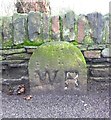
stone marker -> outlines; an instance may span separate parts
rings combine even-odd
[[[75,19],[75,15],[73,11],[70,11],[66,13],[63,17],[63,39],[67,41],[73,41],[75,38],[74,27]]]
[[[24,40],[28,39],[27,30],[27,14],[17,14],[17,13],[13,15],[13,19],[14,33],[14,43],[15,45],[20,44],[24,42]]]
[[[34,39],[39,39],[41,31],[41,26],[42,22],[41,13],[39,12],[35,12],[31,11],[30,13],[29,11],[28,18],[28,29],[29,39],[32,41],[36,40]]]
[[[84,58],[81,52],[77,47],[70,43],[66,42],[56,42],[58,41],[54,42],[46,43],[37,48],[32,55],[29,61],[28,68],[29,72],[29,76],[31,89],[34,87],[36,87],[37,91],[39,88],[43,90],[48,90],[52,89],[57,90],[71,89],[77,91],[86,92],[87,90],[87,72],[86,63]],[[66,85],[68,86],[65,86]]]

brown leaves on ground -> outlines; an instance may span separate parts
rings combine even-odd
[[[25,86],[26,85],[23,84],[19,85],[15,87],[9,87],[8,91],[7,92],[8,95],[20,95],[25,94],[26,90]]]
[[[24,99],[27,100],[31,100],[32,99],[32,95],[27,95],[29,96],[25,96]]]
[[[26,89],[24,84],[22,84],[15,87],[16,88],[12,87],[9,87],[8,91],[7,92],[8,95],[22,95],[26,93]],[[26,100],[28,101],[32,99],[32,95],[28,95],[22,98]]]
[[[20,95],[25,93],[26,92],[25,85],[23,84],[21,85],[19,85],[19,87],[17,91],[17,95]]]

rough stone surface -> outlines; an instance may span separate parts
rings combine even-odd
[[[28,75],[28,69],[27,60],[19,60],[20,58],[20,56],[18,56],[15,54],[17,56],[10,55],[6,57],[11,57],[6,59],[11,59],[9,60],[3,60],[2,63],[2,68],[1,66],[2,70],[2,89],[4,93],[5,91],[5,93],[9,92],[10,87],[12,90],[15,90],[16,87],[22,84],[27,85],[29,84]],[[27,89],[26,93],[27,91],[28,93],[29,87],[28,85],[26,89]],[[21,55],[22,57],[22,54]]]
[[[21,49],[14,49],[4,50],[0,50],[0,54],[3,55],[7,55],[20,53],[24,53],[25,51],[25,49],[23,48],[19,48]]]
[[[53,16],[52,19],[52,35],[51,35],[54,40],[57,40],[55,39],[60,40],[60,29],[59,20],[59,16]]]
[[[32,54],[22,53],[18,53],[16,54],[8,55],[4,55],[4,59],[9,60],[29,60],[31,55]]]
[[[12,80],[16,79],[14,80],[19,79],[22,77],[27,76],[28,78],[28,73],[27,66],[23,65],[21,64],[23,63],[19,63],[17,67],[17,65],[15,66],[13,65],[12,67],[11,63],[9,68],[7,65],[6,70],[5,68],[2,72],[2,74],[3,82],[6,78],[8,80],[9,78],[9,83],[12,78]],[[20,66],[21,65],[23,66]]]
[[[101,51],[100,50],[96,50],[96,51],[91,50],[89,51],[84,51],[84,56],[87,58],[100,58],[101,56]]]
[[[103,68],[104,66],[107,67],[107,64],[111,65],[110,64],[111,62],[111,58],[106,58],[102,57],[100,58],[90,59],[86,59],[87,62],[93,66],[94,63],[94,66],[96,62],[98,64],[96,65],[101,65]],[[108,63],[106,64],[104,63]],[[93,63],[93,64],[92,65],[92,63]]]
[[[49,36],[50,26],[50,16],[48,14],[44,13],[42,14],[42,18],[43,22],[42,20],[42,25],[43,29],[42,27],[43,31],[43,36],[42,36],[45,41],[49,41],[47,40],[51,37]]]
[[[86,25],[84,20],[82,19],[85,19],[85,16],[81,16],[78,21],[78,41],[80,44],[83,40],[85,36],[85,25]]]
[[[109,31],[111,31],[111,14],[109,14]],[[111,43],[111,32],[109,32],[109,43]]]
[[[12,39],[13,35],[12,36],[13,28],[12,21],[12,17],[4,17],[3,20],[3,34],[2,32],[3,36],[3,42],[4,44],[8,44],[8,42],[11,42],[10,45],[12,45]]]
[[[30,12],[28,15],[28,27],[29,39],[32,41],[36,39],[39,39],[41,31],[41,25],[42,23],[41,22],[42,20],[40,12]]]
[[[31,54],[36,50],[37,47],[38,49],[38,46],[25,46],[25,49],[26,53]]]
[[[75,46],[67,42],[52,42],[44,44],[41,46],[35,51],[34,52],[30,59],[28,67],[29,71],[29,75],[30,83],[32,87],[35,86],[40,86],[48,84],[57,86],[55,85],[58,83],[59,83],[61,87],[57,88],[63,90],[65,85],[65,80],[67,80],[67,74],[70,73],[74,74],[75,73],[79,74],[79,78],[80,85],[78,89],[76,89],[77,88],[73,86],[72,90],[74,87],[75,89],[76,90],[81,90],[86,91],[87,89],[87,72],[85,60],[82,54],[79,49]]]
[[[87,17],[89,21],[91,27],[93,31],[92,37],[93,37],[95,43],[101,43],[102,41],[102,32],[104,24],[104,22],[102,14],[98,13],[90,13],[92,14],[87,14]]]
[[[28,76],[28,67],[26,59],[25,61],[23,60],[6,60],[8,61],[3,61],[2,64],[3,68],[2,66],[2,88],[4,89],[2,89],[5,93],[9,92],[9,89],[12,88],[12,89],[21,84],[25,84],[29,83]],[[27,91],[28,93],[29,88],[28,86]]]
[[[98,44],[100,45],[96,44],[92,44],[94,45],[88,47],[87,49],[90,50],[102,50],[106,48],[106,45],[104,44]]]
[[[35,0],[31,1],[25,1],[24,3],[24,0],[21,0],[20,1],[16,3],[17,11],[19,13],[27,13],[31,11],[38,11],[44,13],[42,12],[49,13],[50,13],[50,6],[48,1],[46,0],[42,0],[38,1],[40,0],[37,0],[33,1]],[[19,2],[21,1],[21,3]]]
[[[86,45],[89,45],[95,43],[93,42],[92,33],[92,29],[87,18],[88,17],[84,15],[80,15],[78,19],[78,29],[77,38],[78,42]]]
[[[21,15],[23,14],[14,14],[13,19],[14,33],[14,44],[17,44],[15,45],[23,43],[25,39],[26,40],[28,37],[27,32],[26,28],[27,30],[27,14]]]
[[[105,15],[107,16],[103,16],[104,22],[104,28],[102,32],[102,40],[103,38],[102,42],[105,43],[110,43],[109,36],[110,32],[109,31],[109,15]]]
[[[102,53],[101,53],[103,57],[111,57],[111,55],[109,49],[111,48],[104,48],[106,49],[102,50]]]
[[[74,28],[75,19],[75,15],[73,11],[70,11],[66,13],[63,17],[63,39],[67,41],[73,41],[75,39]]]
[[[90,71],[90,77],[106,77],[111,76],[111,74],[109,70],[109,68],[91,68]]]
[[[25,62],[27,61],[25,60],[3,60],[2,63],[3,66],[8,66],[10,70],[10,67],[20,67],[20,63],[21,64]],[[16,76],[15,73],[14,76]],[[0,63],[1,63],[1,62],[0,61]],[[4,68],[5,70],[5,67]]]
[[[94,41],[92,37],[88,34],[89,35],[85,35],[83,42],[83,44],[88,45],[94,45]]]
[[[2,18],[0,16],[0,50],[2,47],[2,42],[3,38],[2,33]]]
[[[101,83],[100,82],[108,83],[111,82],[111,78],[110,80],[111,77],[110,76],[106,77],[107,76],[103,77],[104,76],[100,77],[90,77],[89,80],[97,82]]]
[[[1,62],[3,58],[0,54],[0,60]]]
[[[110,42],[109,35],[110,35],[109,30],[109,18],[108,14],[106,15],[102,15],[99,13],[92,13],[85,16],[86,15],[81,15],[79,16],[74,14],[74,12],[72,11],[67,12],[60,16],[51,16],[47,13],[44,13],[31,11],[31,12],[28,13],[28,19],[22,14],[17,14],[13,16],[13,21],[16,21],[12,23],[11,22],[12,17],[6,17],[4,18],[4,22],[3,33],[1,29],[1,38],[4,37],[3,42],[5,48],[9,48],[13,47],[13,40],[15,44],[17,44],[22,43],[24,40],[29,38],[32,42],[33,40],[38,41],[51,41],[51,39],[58,40],[67,41],[71,41],[75,40],[79,42],[80,43],[87,45],[102,44],[106,44]],[[14,36],[12,37],[11,31],[14,32]],[[52,24],[51,22],[50,18],[51,20],[52,18]],[[1,27],[0,30],[2,27],[1,25]],[[13,28],[14,25],[14,30]]]

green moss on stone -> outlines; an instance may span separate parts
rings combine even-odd
[[[24,41],[24,46],[39,46],[45,42],[43,40],[39,40],[35,41],[37,40],[33,41],[29,41],[27,40],[28,41]]]
[[[22,42],[21,44],[15,45],[12,47],[15,49],[23,48],[24,46],[24,44]]]
[[[24,42],[20,44],[13,46],[13,48],[23,48],[25,46],[39,46],[43,44],[45,42],[41,39],[36,39],[33,41],[31,41],[27,39],[28,40],[24,40]]]
[[[30,58],[30,54],[22,53],[15,53],[17,54],[7,55],[6,60],[28,60]]]
[[[61,41],[65,41],[63,39],[63,22],[62,17],[59,17],[60,30],[60,37]]]
[[[50,24],[49,29],[49,35],[52,40],[52,24]],[[50,23],[52,23],[52,17],[50,20]]]
[[[94,42],[92,38],[88,35],[86,35],[83,41],[83,44],[85,44],[88,45],[86,44],[90,45],[94,44]]]
[[[86,62],[83,55],[82,54],[79,48],[78,48],[72,44],[67,42],[59,41],[61,42],[49,42],[45,43],[37,48],[32,55],[30,59],[28,67],[29,71],[29,76],[31,81],[34,82],[36,81],[38,84],[38,78],[36,78],[35,73],[37,76],[37,72],[38,70],[43,78],[42,74],[43,74],[47,71],[48,71],[50,80],[51,79],[52,81],[54,77],[54,71],[58,71],[58,75],[57,76],[61,79],[56,79],[59,80],[64,79],[64,77],[65,71],[76,70],[80,72],[78,73],[85,75],[86,77]],[[83,81],[82,81],[83,83],[85,82]],[[41,79],[43,79],[42,77]]]
[[[77,40],[78,30],[78,24],[77,21],[74,25],[75,38],[75,40]]]
[[[108,43],[109,35],[109,33],[107,29],[109,28],[104,28],[103,33],[102,32],[103,36],[102,43]]]
[[[26,52],[24,48],[20,48],[22,49],[12,49],[2,50],[1,49],[0,54],[6,55],[13,54],[22,53]]]
[[[79,41],[75,40],[71,42],[72,44],[78,46],[78,42]]]
[[[12,48],[13,46],[13,40],[11,39],[9,40],[5,40],[7,41],[3,40],[2,43],[2,47],[3,49],[6,48],[4,49],[8,48]]]

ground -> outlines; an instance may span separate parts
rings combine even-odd
[[[10,96],[3,93],[2,96],[2,104],[3,118],[109,118],[109,84],[107,83],[91,82],[88,86],[89,90],[87,94],[88,95],[74,95],[74,94],[70,92],[70,94],[59,94],[55,92],[56,93],[43,93],[45,94],[40,93],[36,94],[38,93],[32,91],[31,95],[34,97],[31,100],[27,101],[23,99],[23,97],[24,95],[19,96],[15,95]]]

